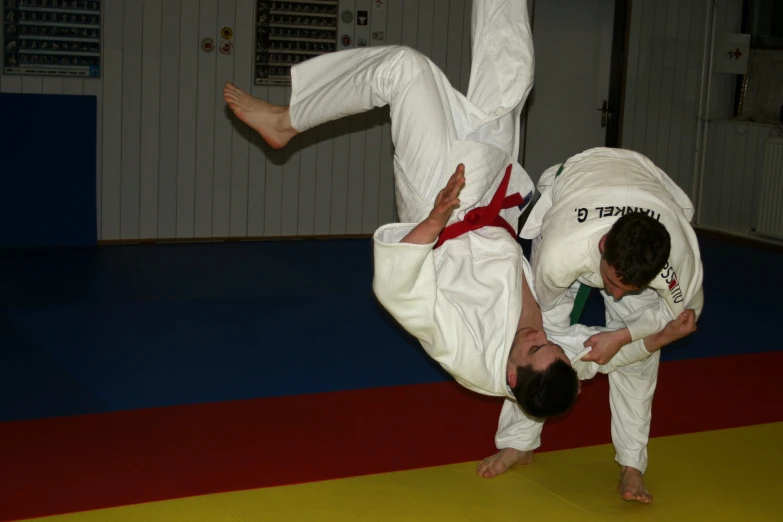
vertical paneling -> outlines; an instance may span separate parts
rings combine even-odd
[[[759,194],[760,180],[764,166],[764,153],[763,148],[764,140],[767,136],[768,127],[758,126],[753,126],[753,132],[748,137],[747,143],[745,167],[746,171],[753,173],[752,180],[746,178],[738,177],[740,181],[740,204],[741,208],[739,218],[740,225],[749,224],[753,224],[756,213],[755,208],[759,201]]]
[[[247,202],[247,236],[257,237],[266,235],[266,214],[267,204],[266,200],[267,168],[267,158],[272,151],[256,132],[249,131],[249,162]],[[266,87],[254,86],[250,92],[255,96],[268,101],[271,88]],[[234,124],[241,128],[243,124],[238,122]]]
[[[715,196],[717,200],[718,216],[718,223],[720,228],[722,228],[730,226],[730,217],[732,202],[732,182],[734,174],[735,157],[740,155],[741,150],[737,150],[742,146],[744,140],[737,135],[736,128],[725,126],[725,141],[723,145],[720,149],[716,149],[716,152],[720,151],[719,159],[722,173],[719,188]]]
[[[271,236],[281,235],[282,227],[283,187],[283,167],[286,155],[291,148],[276,150],[266,147],[265,209],[264,216],[264,235]],[[273,86],[269,88],[268,101],[275,105],[286,105],[286,88]],[[296,146],[295,141],[291,146]]]
[[[736,76],[731,74],[715,73],[712,78],[712,91],[710,109],[710,117],[718,119],[732,117],[734,109],[734,101],[736,86]],[[723,33],[738,33],[741,28],[741,18],[742,0],[716,0],[717,8],[715,30],[716,35]]]
[[[44,77],[42,80],[42,94],[63,94],[63,79],[55,77]]]
[[[738,229],[741,225],[741,214],[743,201],[742,194],[742,186],[751,178],[747,174],[746,166],[749,166],[749,159],[748,155],[752,140],[748,139],[755,133],[738,134],[734,146],[734,157],[731,165],[732,169],[732,178],[726,185],[723,196],[722,208],[726,209],[722,214],[722,222],[721,226],[731,229]]]
[[[696,151],[697,119],[704,39],[709,37],[711,33],[704,33],[704,22],[710,8],[705,0],[674,1],[634,0],[631,13],[623,126],[621,146],[646,154],[695,200],[697,196],[692,193],[694,160]],[[711,119],[728,117],[732,114],[735,76],[715,73],[712,78],[710,108]],[[738,31],[741,23],[741,0],[716,0],[716,33]],[[711,186],[706,173],[703,196],[722,198],[724,186]],[[716,140],[711,139],[709,146],[713,146]]]
[[[471,47],[472,41],[470,37],[471,31],[472,9],[472,2],[467,0],[464,4],[463,23],[462,33],[458,37],[461,43],[461,62],[459,83],[455,84],[455,88],[467,96],[469,81],[471,70],[471,57],[472,59]]]
[[[628,61],[637,61],[635,95],[629,96],[635,103],[634,107],[629,113],[630,117],[624,126],[625,136],[622,143],[623,147],[646,153],[645,141],[648,118],[647,103],[649,98],[651,78],[651,52],[653,45],[653,34],[656,6],[655,2],[648,0],[634,1],[633,16],[641,19],[639,29],[639,46],[635,50],[638,55],[629,54]]]
[[[391,139],[391,125],[388,107],[383,109],[383,119],[380,156],[382,160],[380,170],[377,225],[395,221],[395,197],[393,163],[393,145]],[[402,2],[387,2],[384,13],[385,23],[385,33],[388,44],[400,44],[402,37],[403,15]],[[448,8],[448,0],[438,0],[435,9],[435,23],[433,31],[433,53],[438,47],[438,39],[442,37],[443,46],[442,63],[435,62],[440,68],[445,68],[445,32],[439,33],[437,29],[446,27],[444,14]]]
[[[102,78],[103,90],[102,94],[103,112],[103,128],[102,139],[103,159],[101,183],[101,239],[120,239],[121,235],[122,174],[123,86],[123,30],[124,0],[104,4],[104,48]]]
[[[176,238],[192,238],[195,234],[195,207],[196,151],[198,132],[198,80],[199,54],[200,0],[181,0],[180,11],[179,82],[179,110],[178,119],[179,129],[178,138]]]
[[[287,236],[297,236],[298,217],[299,181],[300,151],[302,143],[302,136],[298,135],[292,139],[288,146],[281,151],[282,171],[281,175],[282,191],[280,214],[280,226],[276,234]],[[277,104],[287,105],[290,103],[291,88],[279,88],[283,93],[284,99]]]
[[[0,92],[7,93],[22,93],[22,76],[1,75],[0,78]]]
[[[298,213],[296,235],[313,235],[315,225],[314,221],[316,194],[316,174],[318,159],[316,142],[318,134],[314,128],[301,135],[301,145],[298,177],[299,185],[297,208]]]
[[[642,26],[646,5],[644,1],[630,2],[628,13],[630,18],[629,22],[625,78],[624,106],[621,115],[622,121],[621,128],[620,145],[629,149],[633,149],[633,138],[635,129],[637,101],[640,88],[640,72],[644,69],[640,65],[640,61],[644,53],[641,52],[642,40]]]
[[[663,75],[663,62],[666,37],[666,28],[668,5],[667,0],[657,0],[654,5],[652,25],[652,41],[649,71],[649,87],[644,116],[646,126],[643,145],[647,154],[651,157],[658,158],[656,149],[661,110],[661,98]]]
[[[418,24],[414,22],[418,15],[418,0],[402,0],[403,11],[402,18],[403,20],[400,44],[408,47],[417,48],[418,32]]]
[[[705,160],[705,170],[708,175],[705,179],[701,226],[739,234],[747,234],[749,230],[755,226],[756,207],[759,200],[759,186],[764,166],[764,144],[766,139],[774,133],[774,126],[769,125],[736,121],[720,120],[711,124],[707,150],[708,154]]]
[[[27,76],[22,77],[22,92],[29,94],[43,94],[43,77]]]
[[[143,2],[128,0],[123,3],[123,39],[135,44],[123,46],[122,75],[122,122],[121,147],[122,165],[120,185],[121,201],[120,237],[124,239],[139,238],[140,176],[142,85],[142,58],[143,26]]]
[[[691,31],[699,27],[692,28],[691,17],[696,2],[680,2],[670,6],[670,13],[677,17],[676,29],[669,33],[673,49],[671,61],[667,63],[671,77],[668,95],[670,99],[670,108],[666,116],[669,124],[659,129],[659,150],[667,150],[666,159],[658,158],[659,166],[666,172],[677,172],[682,187],[689,191],[691,187],[690,176],[684,176],[688,170],[686,162],[685,172],[679,171],[682,161],[682,156],[691,157],[690,150],[682,148],[683,135],[686,128],[686,118],[693,123],[696,114],[690,114],[686,117],[686,91],[690,50],[693,46],[688,37]],[[675,25],[670,21],[669,26]]]
[[[70,95],[82,95],[84,87],[84,80],[77,78],[64,78],[63,81],[63,94]]]
[[[383,140],[385,108],[370,111],[367,115],[367,125],[365,151],[365,162],[363,168],[365,175],[363,186],[363,201],[360,233],[371,234],[378,226],[382,169],[382,163],[392,160],[383,154]],[[372,32],[386,31],[386,10],[378,8],[376,2],[369,2],[367,6],[370,11],[370,22],[367,29],[370,34],[369,46],[380,46],[383,42],[372,39]]]
[[[231,144],[232,150],[230,175],[231,179],[230,200],[230,235],[234,237],[246,236],[248,232],[248,212],[250,149],[250,130],[247,126],[235,124],[228,114],[227,108],[221,104],[221,109],[228,119],[232,135]],[[254,0],[236,0],[235,23],[235,41],[233,67],[233,80],[236,85],[247,92],[251,92],[254,52],[253,52],[255,24],[255,9]],[[223,85],[219,83],[218,94],[221,103]]]
[[[186,47],[194,49],[193,55],[197,57],[196,64],[197,88],[195,92],[197,98],[195,111],[196,123],[195,173],[194,212],[195,220],[193,234],[197,237],[213,237],[213,206],[214,188],[215,152],[217,142],[215,106],[216,90],[216,62],[218,57],[228,58],[217,51],[208,53],[199,51],[201,38],[210,37],[220,46],[217,26],[218,0],[199,0],[198,8],[198,33],[195,39],[189,37]],[[189,178],[191,172],[187,172],[184,177]]]
[[[332,162],[332,177],[330,219],[330,234],[347,234],[349,168],[351,129],[352,118],[348,117],[337,120],[333,123],[334,132]],[[351,23],[345,23],[341,18],[338,24],[338,34],[350,36],[351,41],[355,42],[355,21]],[[347,10],[354,12],[355,0],[340,0],[340,12]]]
[[[687,41],[687,58],[685,66],[684,104],[679,127],[681,128],[679,141],[670,142],[675,148],[679,149],[679,164],[673,163],[667,165],[667,172],[675,176],[680,186],[695,199],[693,188],[696,143],[698,121],[699,85],[701,70],[701,60],[703,45],[705,20],[708,15],[705,3],[692,1],[690,7],[690,29],[682,39]],[[678,133],[673,132],[673,138]],[[678,77],[682,74],[678,70]],[[677,126],[675,118],[675,130]]]
[[[417,38],[416,47],[419,51],[428,56],[432,56],[433,36],[433,29],[435,13],[435,0],[418,0],[417,27]]]
[[[335,123],[327,122],[314,129],[317,143],[316,148],[317,165],[315,171],[315,189],[314,234],[319,235],[330,234],[332,229],[332,207],[334,186],[333,182],[334,160],[334,133]]]
[[[465,37],[469,38],[469,33],[464,35],[464,24],[465,6],[466,0],[450,0],[448,12],[448,48],[445,72],[449,80],[454,87],[459,90],[462,67],[462,42]]]
[[[374,173],[365,171],[365,156],[367,148],[367,134],[365,130],[368,124],[371,111],[349,117],[351,128],[349,144],[349,159],[348,166],[349,170],[347,191],[346,234],[356,234],[362,232],[364,186],[368,178],[373,177]],[[364,26],[355,25],[354,41],[358,42],[361,38],[369,43],[369,24]],[[354,7],[358,13],[359,10],[370,12],[371,7],[370,0],[354,0]]]
[[[182,0],[163,0],[161,20],[161,58],[160,81],[160,111],[159,120],[160,136],[157,204],[158,210],[157,238],[175,238],[177,234],[177,205],[179,152],[178,148],[180,128],[179,124],[180,46],[180,16]]]
[[[677,68],[677,49],[680,43],[677,36],[680,23],[687,23],[687,19],[683,20],[680,12],[683,3],[678,0],[667,0],[660,2],[666,5],[665,30],[664,37],[660,44],[663,49],[662,65],[660,87],[660,101],[658,109],[658,123],[655,135],[655,148],[658,163],[665,171],[671,152],[669,146],[669,139],[672,132],[673,104],[675,91],[674,86]]]
[[[393,158],[388,107],[319,126],[295,138],[282,152],[270,149],[256,134],[229,113],[221,96],[226,80],[271,103],[286,104],[291,96],[290,88],[252,86],[256,0],[114,0],[104,4],[104,31],[101,78],[95,79],[0,76],[0,92],[14,92],[96,96],[98,104],[97,147],[98,234],[101,240],[118,240],[372,233],[378,225],[395,220]],[[360,37],[371,45],[405,45],[420,50],[444,70],[455,88],[465,93],[470,72],[470,20],[471,0],[340,0],[340,11],[354,11],[354,21],[340,24],[340,33],[349,35],[355,48]],[[234,29],[232,54],[200,51],[200,39],[211,36],[220,45],[220,29],[226,26]],[[356,26],[357,10],[370,12],[369,26]],[[373,33],[382,33],[382,39],[373,39]]]
[[[162,23],[163,0],[144,0],[143,5],[141,95],[141,159],[139,193],[139,237],[146,239],[157,237],[158,225],[158,194],[160,153],[161,103],[162,95],[161,91]]]
[[[448,27],[449,19],[447,15],[450,9],[450,0],[435,0],[432,30],[432,48],[430,56],[432,60],[440,69],[445,71],[446,67],[448,50]],[[390,35],[394,35],[396,31],[400,31],[402,24],[402,12],[400,11],[398,2],[392,2],[387,9],[389,13],[397,13],[392,19],[391,14],[387,19],[387,30]],[[469,41],[470,37],[470,32],[464,35]]]
[[[212,187],[208,187],[212,208],[212,217],[211,236],[216,237],[230,237],[232,173],[233,151],[233,126],[222,95],[223,87],[226,81],[233,80],[237,51],[236,0],[217,0],[217,21],[212,23],[211,34],[216,38],[223,27],[230,27],[235,35],[231,41],[233,46],[230,55],[216,54],[216,62],[214,76],[210,78],[213,83],[211,105],[210,109],[214,116],[214,145],[212,176]],[[249,44],[252,50],[252,40]]]
[[[102,146],[103,140],[103,82],[98,79],[86,79],[78,81],[83,83],[82,89],[84,95],[94,96],[97,104],[96,147],[96,207],[97,217],[96,221],[98,238],[102,238],[102,183],[103,161],[103,150]],[[105,49],[105,39],[101,47]]]

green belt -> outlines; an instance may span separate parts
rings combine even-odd
[[[572,325],[578,323],[585,306],[590,293],[592,289],[591,287],[580,283],[580,286],[578,290],[570,316],[570,324]],[[556,178],[560,175],[564,168],[565,163],[562,163],[556,174]]]

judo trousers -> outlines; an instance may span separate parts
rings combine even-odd
[[[472,10],[472,67],[467,97],[454,89],[445,75],[432,61],[417,51],[404,46],[382,46],[341,51],[317,57],[291,67],[292,91],[289,110],[292,127],[301,132],[323,123],[388,105],[391,118],[391,132],[394,148],[395,176],[398,193],[398,211],[402,222],[419,222],[427,216],[437,196],[455,170],[449,162],[456,142],[486,146],[498,151],[502,157],[489,174],[495,184],[499,183],[510,158],[517,158],[519,151],[521,110],[533,84],[533,56],[532,39],[525,0],[475,0]],[[512,179],[508,194],[523,191],[523,196],[534,189],[528,175],[524,173]],[[486,180],[470,181],[477,169],[468,169],[466,164],[467,185],[462,195],[463,207],[480,201],[469,201],[472,187],[484,185]],[[400,183],[412,188],[411,193],[422,201],[417,206],[400,199]],[[491,198],[495,190],[483,189],[479,197]]]
[[[602,366],[579,361],[572,363],[581,380],[593,378],[598,373],[607,373],[610,389],[611,433],[616,454],[615,459],[620,465],[633,467],[645,473],[648,463],[648,445],[652,413],[652,403],[657,384],[660,351],[656,351],[648,357],[624,366],[614,367],[611,363]],[[522,451],[533,450],[539,447],[543,421],[528,417],[511,401],[506,400],[502,409],[496,439],[496,446],[500,449],[511,447]],[[625,328],[621,318],[649,304],[648,300],[659,298],[655,292],[650,291],[648,295],[616,301],[602,289],[600,293],[604,299],[606,311],[606,326],[610,331]],[[547,320],[559,324],[569,325],[571,311],[580,283],[573,284],[560,304],[547,313]],[[532,256],[536,255],[538,241],[534,239]],[[585,339],[574,339],[573,343],[582,343]]]

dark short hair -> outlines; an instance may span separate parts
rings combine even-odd
[[[640,289],[650,284],[654,279],[661,272],[668,261],[671,247],[669,234],[665,227],[657,220],[643,212],[629,212],[617,220],[607,234],[602,255],[605,260],[616,272],[618,277],[623,284],[635,288]]]
[[[578,377],[574,368],[560,358],[543,370],[534,370],[531,365],[517,367],[517,385],[512,391],[520,407],[530,416],[541,418],[549,417],[565,413],[574,403],[578,394]]]

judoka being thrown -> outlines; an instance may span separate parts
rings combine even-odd
[[[659,349],[674,333],[670,331],[626,345],[607,366],[578,362],[586,352],[582,343],[597,330],[578,325],[559,329],[546,338],[530,269],[512,227],[533,195],[534,185],[517,161],[522,107],[532,87],[534,59],[526,1],[476,0],[472,9],[472,66],[467,97],[453,88],[444,74],[428,58],[409,48],[393,46],[354,49],[318,56],[291,68],[291,105],[273,106],[227,83],[223,96],[236,116],[260,134],[271,147],[282,148],[297,134],[329,121],[388,105],[391,117],[397,210],[401,223],[384,225],[374,233],[374,292],[382,305],[458,383],[478,393],[502,397],[519,405],[528,416],[547,417],[565,412],[579,394],[579,374],[614,370],[627,352]],[[490,467],[529,461],[533,452],[513,453],[514,462],[497,462],[511,454],[501,452],[479,464],[478,473],[488,477]]]

